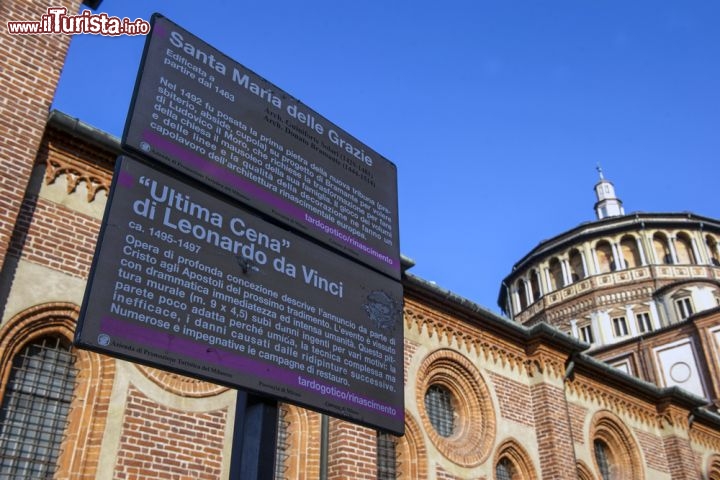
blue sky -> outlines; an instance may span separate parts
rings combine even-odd
[[[685,211],[720,219],[717,189],[720,157],[720,2],[708,1],[483,0],[438,2],[420,1],[220,1],[203,3],[177,0],[104,0],[98,11],[121,17],[148,19],[157,11],[316,110],[397,165],[401,252],[417,262],[410,272],[494,311],[501,280],[510,272],[513,265],[538,243],[593,218],[598,162],[614,185],[627,213]],[[122,133],[145,38],[75,35],[52,107],[117,136]]]

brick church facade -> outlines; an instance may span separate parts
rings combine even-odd
[[[52,3],[11,0],[0,3],[0,44],[0,189],[0,478],[111,479],[229,479],[236,393],[225,387],[74,348],[72,340],[112,176],[114,160],[120,151],[119,140],[63,113],[49,110],[70,38],[62,35],[10,36],[3,27],[8,20],[37,19]],[[720,479],[720,418],[707,398],[675,386],[661,386],[591,357],[587,344],[542,321],[525,327],[413,275],[407,260],[402,282],[405,290],[404,320],[405,436],[396,437],[290,405],[280,404],[275,479],[584,479]],[[703,312],[701,325],[720,324],[720,309]],[[62,0],[70,12],[79,11],[81,2]],[[718,351],[710,352],[706,362],[717,365]],[[716,385],[719,376],[715,365],[708,374]]]

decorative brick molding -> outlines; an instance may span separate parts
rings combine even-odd
[[[690,426],[687,410],[673,405],[661,405],[657,407],[658,415],[658,421],[661,427],[666,428],[670,431],[678,433],[685,437],[688,437]]]
[[[425,331],[430,338],[436,336],[440,339],[444,338],[449,345],[456,342],[459,347],[471,352],[475,352],[485,360],[513,369],[524,370],[526,357],[522,349],[515,344],[506,342],[460,320],[420,306],[407,298],[404,313],[405,325],[407,329],[412,329],[421,332]]]
[[[109,192],[110,185],[113,173],[113,163],[109,156],[86,145],[68,138],[67,134],[48,129],[43,147],[38,154],[38,161],[46,165],[44,180],[46,184],[53,184],[59,177],[64,176],[66,181],[66,190],[68,194],[73,193],[80,183],[85,183],[87,191],[86,201],[92,202],[100,191]]]
[[[76,357],[75,366],[77,373],[73,398],[68,416],[68,423],[57,468],[54,479],[71,479],[94,478],[100,460],[99,456],[115,370],[115,362],[108,357],[81,350],[73,350]],[[0,399],[4,394],[4,389],[9,376],[13,357],[28,343],[43,336],[58,335],[71,342],[75,328],[80,307],[70,303],[57,302],[39,305],[29,308],[10,319],[0,330],[0,374],[3,381],[0,385]]]
[[[284,403],[282,407],[287,413],[286,419],[288,427],[288,450],[291,454],[285,461],[285,472],[282,478],[297,480],[310,480],[317,479],[320,474],[320,431],[321,415],[317,413]]]
[[[397,444],[396,451],[398,462],[397,470],[399,474],[397,478],[406,479],[424,479],[428,477],[427,465],[428,463],[427,450],[423,440],[424,438],[422,431],[416,420],[406,410],[405,423],[405,435],[397,440]]]
[[[565,370],[565,364],[567,357],[550,347],[539,342],[535,342],[527,346],[527,356],[524,364],[527,374],[531,377],[540,377],[561,384],[564,378]]]
[[[77,317],[79,313],[79,307],[69,303],[58,302],[56,303],[48,303],[31,307],[19,313],[9,320],[0,330],[0,398],[4,397],[4,391],[9,379],[13,358],[27,343],[44,336],[54,335],[63,337],[69,341],[73,338]]]
[[[577,480],[595,480],[595,476],[593,474],[591,469],[582,461],[578,461],[576,466],[577,470]]]
[[[217,384],[207,382],[175,373],[137,364],[137,369],[142,372],[145,376],[164,389],[179,396],[196,398],[216,396],[228,390],[228,388]]]
[[[720,452],[720,436],[717,431],[714,430],[705,426],[694,423],[690,428],[689,434],[692,442],[702,446],[712,451]]]
[[[610,456],[609,461],[615,480],[643,480],[645,476],[643,465],[643,459],[640,453],[640,449],[631,432],[616,415],[608,411],[598,411],[592,419],[589,435],[591,441],[587,444],[594,449],[594,442],[599,439],[608,447]],[[595,469],[599,472],[599,467],[595,463]]]
[[[521,445],[521,443],[515,439],[508,439],[499,444],[492,466],[496,466],[502,459],[507,458],[513,465],[515,472],[512,478],[519,478],[523,480],[538,480],[539,477],[529,455]]]
[[[659,422],[657,410],[654,405],[650,405],[639,401],[634,397],[624,395],[617,390],[590,379],[582,378],[576,375],[575,380],[566,382],[566,387],[569,393],[576,397],[580,402],[587,403],[593,403],[603,408],[616,412],[621,413],[629,418],[646,425],[651,428],[658,428]]]
[[[707,480],[720,480],[720,455],[714,454],[709,457],[706,464],[706,476],[703,478],[707,478]]]
[[[427,435],[438,450],[444,456],[458,465],[465,467],[477,466],[488,458],[495,440],[496,424],[495,411],[488,388],[480,373],[467,358],[453,350],[443,349],[432,353],[425,358],[417,374],[415,391],[421,424]],[[432,425],[425,407],[425,396],[429,386],[438,385],[447,389],[453,397],[456,416],[455,432],[449,437],[441,436]]]

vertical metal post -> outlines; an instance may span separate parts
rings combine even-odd
[[[230,480],[273,480],[274,474],[276,447],[278,408],[276,400],[257,396],[238,390],[237,396],[230,475]]]

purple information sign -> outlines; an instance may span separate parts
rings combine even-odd
[[[123,139],[124,146],[179,170],[240,200],[396,279],[400,280],[400,259],[397,202],[397,174],[395,165],[328,120],[278,88],[162,16],[154,15],[152,31],[148,38]]]
[[[325,247],[280,227],[239,206],[195,186],[128,157],[120,157],[76,334],[79,346],[199,378],[253,391],[375,428],[402,435],[404,427],[402,284],[364,265],[338,255],[328,255]]]

